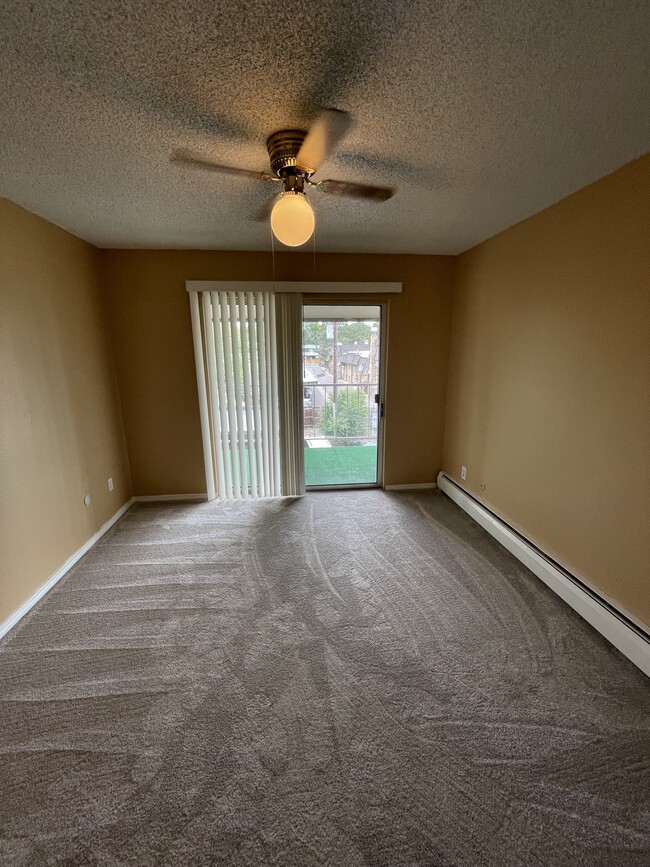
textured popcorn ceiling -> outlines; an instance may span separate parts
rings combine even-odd
[[[650,146],[649,10],[647,0],[442,0],[331,0],[294,2],[181,0],[177,3],[107,0],[3,0],[0,9],[0,193],[99,246],[269,249],[269,225],[252,219],[275,189],[272,185],[178,168],[168,162],[171,151],[182,146],[229,164],[267,169],[265,138],[280,127],[306,127],[322,107],[334,106],[350,112],[356,124],[318,176],[396,186],[397,196],[383,205],[313,194],[319,250],[458,253],[646,152]]]

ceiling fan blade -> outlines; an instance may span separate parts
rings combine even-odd
[[[172,154],[172,162],[191,168],[199,169],[224,174],[258,180],[280,180],[268,172],[262,171],[263,172],[218,164],[197,156],[185,151],[177,151]]]
[[[303,142],[296,158],[296,167],[309,173],[314,173],[328,157],[350,127],[352,122],[350,117],[346,112],[335,109],[328,109],[323,111],[312,125]]]
[[[320,191],[329,194],[340,196],[369,199],[370,200],[381,202],[388,200],[393,196],[395,191],[390,188],[361,184],[350,182],[327,179],[319,182],[310,184]]]

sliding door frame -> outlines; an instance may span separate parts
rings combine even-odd
[[[379,399],[378,410],[376,479],[375,483],[360,483],[306,486],[306,491],[315,493],[320,491],[378,489],[383,488],[384,465],[384,436],[386,409],[386,372],[388,337],[388,301],[367,300],[361,296],[351,299],[332,301],[325,301],[311,302],[303,298],[303,306],[332,306],[341,307],[348,306],[352,307],[359,306],[378,307],[380,311],[380,326],[378,388]]]
[[[324,305],[369,305],[381,307],[380,334],[380,364],[379,377],[380,411],[382,415],[378,425],[377,452],[377,483],[371,484],[309,487],[309,491],[340,489],[383,488],[384,466],[384,439],[386,395],[386,368],[388,337],[388,303],[375,297],[402,293],[402,282],[298,281],[250,281],[188,280],[185,285],[189,296],[193,336],[206,485],[209,501],[217,496],[214,471],[215,459],[211,443],[210,410],[205,372],[205,362],[203,346],[199,292],[296,292],[306,296],[340,296],[319,302]]]

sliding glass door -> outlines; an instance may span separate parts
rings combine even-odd
[[[303,400],[305,485],[310,488],[351,487],[372,487],[381,484],[381,453],[383,410],[382,374],[383,354],[382,305],[331,304],[327,305],[304,305],[303,310]]]
[[[307,487],[313,490],[330,488],[377,487],[382,485],[385,345],[387,304],[354,301],[303,305],[303,297],[291,283],[289,292],[273,291],[272,284],[243,284],[214,281],[188,281],[206,483],[208,499],[241,499],[275,496],[300,496]]]

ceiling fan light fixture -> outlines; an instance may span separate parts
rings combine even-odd
[[[315,226],[315,217],[311,206],[304,192],[290,190],[282,193],[275,204],[271,213],[271,228],[278,241],[287,246],[296,247],[305,244],[312,236]]]

